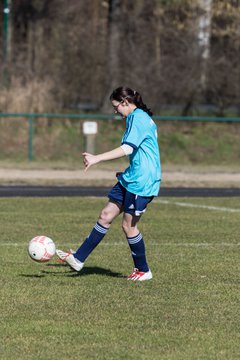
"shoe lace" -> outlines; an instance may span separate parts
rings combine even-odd
[[[135,276],[138,272],[139,271],[136,267],[135,269],[134,267],[133,272],[128,276],[131,277]]]
[[[66,262],[66,258],[70,255],[72,255],[72,251],[70,248],[70,251],[66,252],[67,255],[62,259],[58,258],[56,261],[60,263],[62,263]]]

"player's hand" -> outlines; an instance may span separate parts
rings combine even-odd
[[[97,156],[89,153],[84,152],[83,154],[82,152],[83,158],[83,163],[85,167],[85,173],[89,168],[89,167],[97,163],[98,162],[97,160]]]

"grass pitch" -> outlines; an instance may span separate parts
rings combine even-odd
[[[132,262],[127,243],[121,231],[121,222],[118,218],[103,241],[88,259],[82,271],[79,275],[63,264],[57,263],[55,259],[46,264],[35,263],[27,255],[27,244],[32,237],[41,234],[51,237],[59,248],[77,247],[90,232],[106,199],[96,198],[0,198],[0,214],[1,236],[0,241],[1,279],[0,360],[19,359],[68,359],[164,359],[174,360],[211,359],[240,359],[239,278],[239,237],[240,207],[238,198],[176,199],[155,199],[142,219],[139,226],[145,238],[148,260],[154,276],[153,280],[141,283],[126,281],[126,276],[132,271]]]

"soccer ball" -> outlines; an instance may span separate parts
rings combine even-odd
[[[44,236],[36,236],[29,242],[28,249],[28,253],[31,258],[35,261],[40,262],[46,262],[50,260],[54,255],[56,250],[55,244],[54,244],[53,240],[48,237]]]

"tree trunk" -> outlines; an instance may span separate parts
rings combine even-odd
[[[115,87],[120,86],[120,73],[119,75],[120,67],[120,58],[121,36],[121,0],[109,0],[108,28],[108,64],[107,68],[108,70],[106,75],[108,78],[106,82],[107,86],[106,96],[103,100],[102,111],[106,113],[109,113],[111,109],[109,105],[109,97],[112,91]]]
[[[202,88],[202,90],[206,90],[207,69],[207,65],[210,55],[210,40],[211,30],[212,8],[212,0],[198,0],[199,2],[200,9],[201,13],[198,20],[198,27],[197,32],[198,46],[200,54],[201,60],[201,69],[200,84]]]

